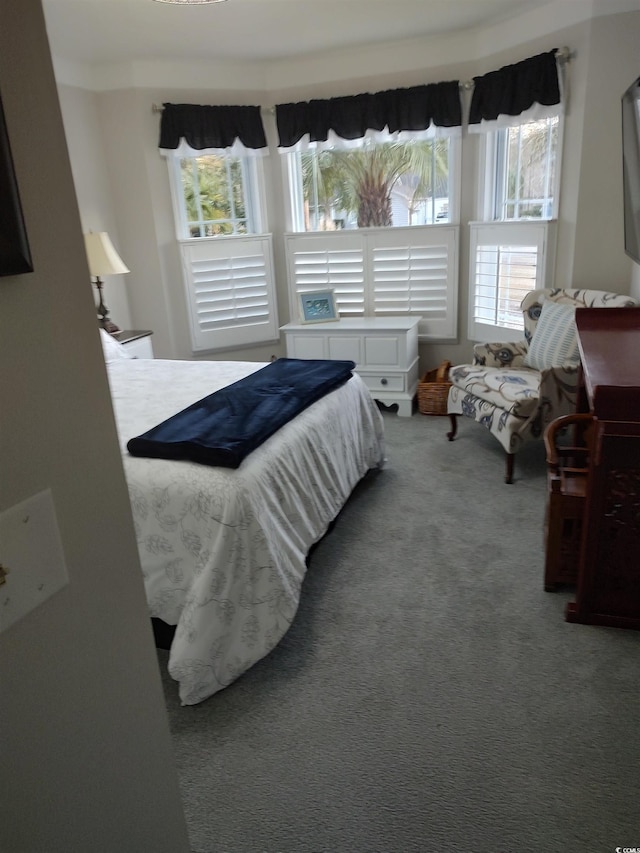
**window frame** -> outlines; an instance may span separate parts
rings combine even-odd
[[[243,156],[236,152],[204,151],[187,155],[170,152],[165,153],[169,176],[169,182],[177,241],[208,239],[225,239],[246,236],[260,236],[268,232],[263,157],[254,153]],[[195,237],[189,233],[189,225],[187,219],[187,210],[182,183],[180,162],[185,159],[196,159],[200,156],[207,156],[211,154],[229,159],[239,159],[245,181],[245,204],[247,211],[247,228],[251,222],[253,229],[245,234],[217,235],[204,235]]]
[[[535,221],[557,220],[559,212],[563,143],[564,137],[564,111],[559,111],[558,116],[558,123],[552,212],[550,216],[536,217],[521,217],[509,219],[498,216],[499,200],[499,188],[506,183],[506,136],[511,127],[519,127],[537,121],[533,119],[520,122],[514,121],[507,126],[484,132],[479,159],[480,191],[479,220],[486,222]],[[499,170],[498,160],[502,149],[504,168]]]

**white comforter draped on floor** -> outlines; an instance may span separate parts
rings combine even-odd
[[[384,463],[383,421],[364,383],[357,375],[289,422],[250,455],[234,470],[185,462],[130,457],[126,449],[127,439],[142,433],[188,405],[264,366],[253,362],[208,362],[118,359],[107,365],[150,613],[177,627],[170,654],[169,673],[179,682],[182,704],[196,704],[223,688],[270,651],[287,631],[298,605],[308,549],[324,534],[365,472]]]

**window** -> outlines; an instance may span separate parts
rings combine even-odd
[[[489,207],[487,219],[494,220],[550,219],[555,216],[555,203],[557,196],[557,158],[559,134],[559,117],[555,116],[495,131],[488,141],[488,157],[487,174],[495,176],[493,186],[489,187]]]
[[[259,155],[268,150],[259,106],[178,104],[164,103],[162,111],[159,148],[168,161],[177,238],[180,248],[193,351],[218,350],[276,341],[279,336],[274,280],[271,236],[263,233],[266,220],[263,214],[262,174]]]
[[[190,238],[259,233],[261,220],[258,165],[255,157],[242,157],[224,153],[215,153],[180,158],[176,156],[169,157],[174,195],[177,207],[178,238]]]
[[[291,193],[292,231],[332,231],[365,227],[385,227],[430,224],[449,221],[450,197],[450,142],[448,138],[401,142],[375,142],[370,139],[362,139],[345,148],[293,152],[287,154],[289,182]]]
[[[506,330],[524,330],[519,304],[529,290],[552,286],[555,255],[555,220],[558,198],[559,162],[561,118],[552,116],[493,131],[486,136],[484,223],[471,223],[469,286],[469,337],[473,340],[504,340]]]
[[[179,239],[193,352],[201,352],[250,346],[279,340],[279,331],[274,280],[271,236],[260,233],[263,220],[261,201],[261,160],[253,156],[239,156],[229,153],[208,153],[195,156],[168,155],[177,234]]]
[[[374,141],[368,138],[351,142],[350,147],[286,152],[292,231],[285,239],[292,318],[297,317],[298,294],[323,287],[333,287],[341,317],[411,315],[421,316],[419,332],[422,339],[445,340],[457,337],[458,226],[451,224],[458,211],[456,176],[459,172],[460,146],[456,138],[446,137],[398,142]]]

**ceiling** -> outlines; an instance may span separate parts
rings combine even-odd
[[[551,0],[237,0],[187,7],[144,0],[42,0],[52,53],[57,58],[92,64],[108,64],[140,61],[225,60],[242,62],[280,60],[305,54],[443,34],[501,22],[525,12],[545,6]]]

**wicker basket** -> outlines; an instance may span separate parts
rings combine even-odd
[[[449,389],[452,383],[448,379],[448,375],[451,365],[450,361],[443,361],[438,368],[427,372],[418,384],[417,391],[418,406],[420,413],[427,415],[447,415],[447,402]]]

